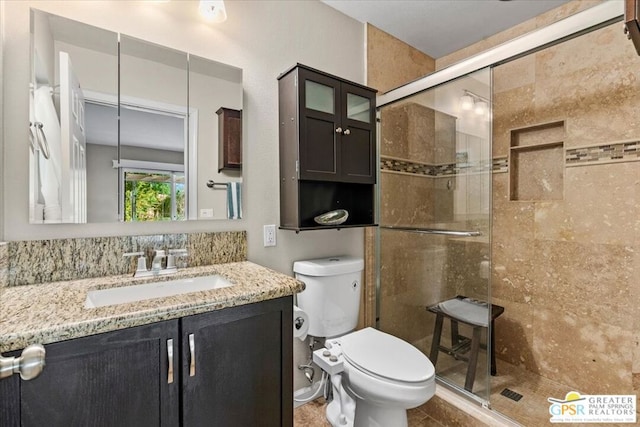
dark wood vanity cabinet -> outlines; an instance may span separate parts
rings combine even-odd
[[[195,346],[193,350],[187,345],[182,347],[183,409],[183,427],[214,426],[218,427],[257,426],[272,427],[293,426],[292,333],[292,302],[289,297],[220,311],[214,315],[204,314],[182,318],[182,343],[189,343],[192,336]]]
[[[219,148],[218,159],[218,172],[225,170],[238,170],[242,169],[242,111],[222,107],[215,112],[218,116],[218,144]]]
[[[167,354],[167,341],[173,337],[172,348],[176,356],[178,352],[178,319],[45,345],[46,351],[45,367],[41,375],[31,381],[17,381],[18,405],[14,406],[14,414],[8,416],[16,426],[31,427],[49,426],[53,427],[84,426],[107,427],[116,426],[175,426],[180,423],[179,393],[180,387],[179,376],[174,374],[173,382],[168,382],[169,364]]]
[[[327,228],[313,222],[315,216],[337,209],[346,209],[349,213],[349,219],[339,227],[374,225],[373,188],[376,181],[376,147],[375,90],[303,65],[299,64],[279,76],[280,172],[281,228],[297,230]]]
[[[292,354],[292,296],[252,304],[46,345],[46,365],[41,375],[31,381],[22,381],[15,375],[0,381],[0,422],[3,427],[62,427],[215,426],[259,425],[264,426],[292,426],[293,407]]]

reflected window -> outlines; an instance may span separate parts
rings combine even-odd
[[[124,196],[122,201],[125,222],[185,220],[185,181],[183,172],[167,171],[155,171],[131,169],[122,169],[122,178],[124,182]]]

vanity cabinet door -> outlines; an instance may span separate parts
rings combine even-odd
[[[20,427],[20,390],[19,383],[20,379],[19,375],[14,375],[0,380],[0,426],[5,427]],[[17,354],[4,354],[5,357],[20,357],[19,351]]]
[[[292,390],[292,297],[286,297],[182,318],[182,337],[183,427],[215,426],[220,427],[255,426],[268,427],[293,426]]]
[[[24,427],[64,427],[85,426],[100,427],[179,426],[179,413],[178,338],[178,319],[137,327],[46,345],[46,365],[41,375],[33,380],[19,382],[20,406],[20,425]],[[169,383],[169,364],[167,354],[167,339],[173,339],[174,373],[173,383]]]

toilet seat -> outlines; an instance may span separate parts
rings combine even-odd
[[[346,361],[355,368],[381,380],[389,382],[405,384],[422,383],[433,380],[435,373],[435,368],[428,358],[415,347],[398,338],[372,328],[366,328],[346,335],[340,339],[343,356]]]

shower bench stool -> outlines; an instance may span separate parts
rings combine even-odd
[[[467,361],[468,365],[464,387],[467,391],[472,391],[475,378],[478,355],[480,347],[487,348],[480,344],[482,330],[487,328],[491,321],[490,345],[491,369],[491,375],[496,376],[494,320],[504,312],[504,307],[491,304],[491,316],[488,312],[489,303],[458,295],[453,298],[428,307],[427,310],[436,314],[436,320],[430,354],[430,359],[435,368],[440,350],[457,359]],[[444,317],[450,319],[451,327],[451,348],[440,345]],[[460,335],[458,326],[459,322],[472,327],[472,337],[470,338]],[[470,350],[469,357],[462,356]]]

